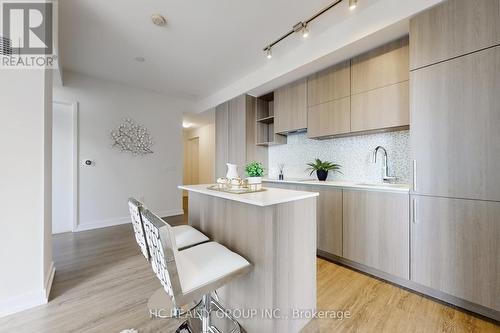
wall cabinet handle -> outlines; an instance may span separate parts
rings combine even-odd
[[[413,190],[416,191],[417,191],[417,160],[413,160]]]
[[[417,199],[415,198],[413,198],[412,202],[413,206],[412,213],[412,221],[415,225],[416,224],[418,220],[417,219]]]

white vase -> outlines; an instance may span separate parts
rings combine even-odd
[[[261,184],[262,182],[262,177],[249,177],[247,178],[248,184]]]
[[[238,171],[238,166],[234,164],[227,163],[227,171],[226,178],[229,179],[234,179],[239,178]]]

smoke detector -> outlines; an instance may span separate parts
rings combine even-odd
[[[153,14],[151,17],[153,23],[158,26],[165,26],[167,22],[165,17],[159,14]]]

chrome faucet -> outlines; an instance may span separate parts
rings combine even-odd
[[[389,182],[394,181],[398,178],[394,176],[389,176],[387,152],[385,148],[381,146],[377,146],[374,151],[373,154],[373,162],[376,163],[377,161],[377,154],[380,149],[383,150],[384,155],[383,158],[383,166],[384,170],[383,179],[384,182]]]

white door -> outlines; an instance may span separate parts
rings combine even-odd
[[[73,231],[74,219],[74,134],[74,128],[73,105],[54,102],[53,106],[52,171],[52,233],[54,234]]]

